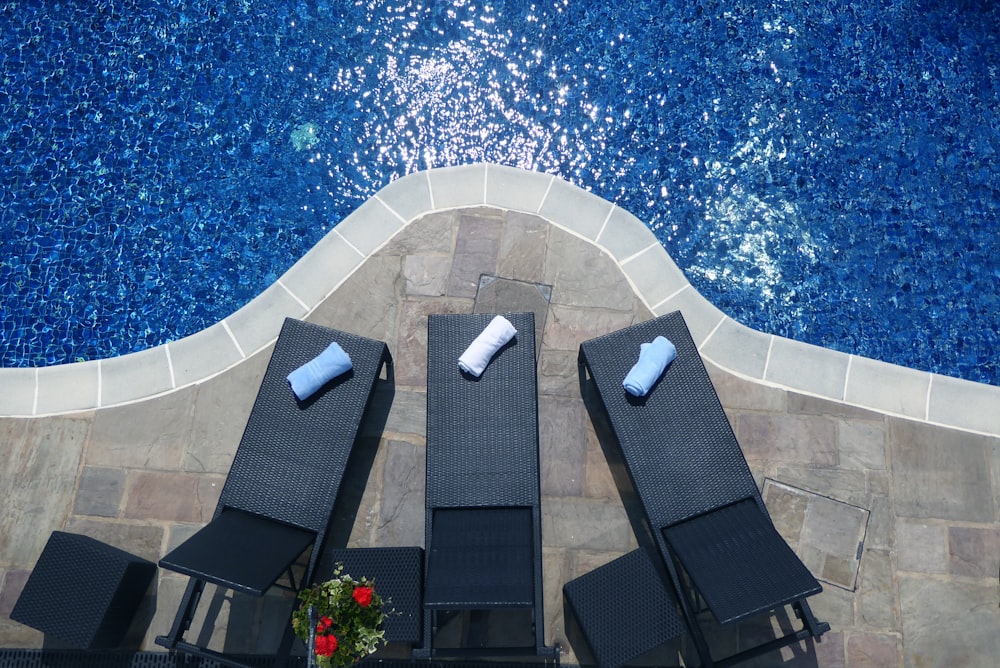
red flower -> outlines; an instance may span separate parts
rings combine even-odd
[[[338,642],[336,638],[332,633],[328,635],[318,635],[315,639],[315,651],[317,655],[324,656],[332,656],[338,647]]]
[[[319,619],[316,628],[316,633],[319,634],[325,633],[333,623],[333,620],[328,616],[324,616]]]
[[[354,600],[358,603],[358,605],[364,608],[369,606],[372,600],[373,590],[371,587],[363,586],[359,586],[354,589],[352,596]]]

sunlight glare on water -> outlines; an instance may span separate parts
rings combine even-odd
[[[0,254],[4,366],[34,366],[125,354],[194,333],[229,315],[265,289],[337,223],[392,180],[422,169],[487,162],[552,173],[615,203],[647,224],[702,294],[731,316],[756,329],[904,365],[992,383],[1000,382],[1000,256],[995,231],[1000,225],[1000,4],[976,2],[729,0],[578,2],[563,0],[347,1],[247,2],[96,0],[84,5],[27,5],[0,25],[3,90],[0,99]]]

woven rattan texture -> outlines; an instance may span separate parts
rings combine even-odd
[[[668,541],[719,622],[723,624],[819,593],[821,586],[778,533],[769,520],[760,513],[753,501],[748,499],[663,530]],[[761,603],[756,609],[747,607],[747,602]],[[732,564],[741,564],[740,568],[734,569]]]
[[[0,665],[4,668],[222,668],[218,661],[196,657],[182,657],[162,651],[150,652],[105,651],[97,652],[68,651],[64,650],[54,651],[27,649],[0,649]],[[376,665],[386,668],[528,668],[545,664],[530,663],[438,662],[370,659],[357,665]],[[270,668],[275,665],[275,658],[271,656],[232,656],[236,660],[254,668]],[[304,657],[291,657],[286,664],[288,668],[304,668],[307,664]]]
[[[744,498],[754,497],[762,511],[766,511],[748,466],[688,329],[679,311],[669,314],[581,344],[581,358],[590,370],[627,464],[634,485],[651,524],[657,529]],[[638,358],[641,343],[652,341],[657,336],[664,336],[676,346],[677,356],[651,391],[643,398],[632,397],[622,388],[622,381]]]
[[[593,657],[601,668],[617,668],[683,634],[686,628],[678,612],[675,599],[644,550],[638,549],[563,585],[564,596]]]
[[[289,318],[284,323],[221,495],[219,507],[233,507],[318,532],[325,530],[366,407],[378,377],[382,361],[389,356],[384,343]],[[337,342],[350,356],[353,366],[351,371],[331,381],[306,402],[298,402],[289,386],[286,375],[319,354],[332,342]]]
[[[534,318],[532,313],[506,314],[518,332],[514,340],[497,353],[478,379],[462,373],[458,366],[458,358],[494,317],[490,314],[430,315],[428,323],[427,420],[427,458],[426,503],[428,507],[471,506],[534,506],[540,503],[538,449],[537,387],[535,362]]]
[[[234,509],[227,509],[191,537],[160,560],[161,567],[196,577],[255,596],[261,596],[316,539],[317,533]]]
[[[773,528],[758,489],[681,313],[675,312],[581,344],[581,362],[587,366],[604,405],[636,491],[677,592],[682,583],[670,555],[689,550],[700,550],[697,555],[687,555],[686,563],[698,576],[694,583],[720,623],[730,623],[821,591],[818,583]],[[676,345],[678,355],[646,397],[636,398],[626,393],[620,384],[638,357],[640,344],[658,336],[664,336]],[[698,517],[669,536],[661,530]],[[742,549],[728,549],[735,538],[743,541]],[[731,512],[734,507],[744,514],[741,520]],[[693,623],[689,604],[686,616]],[[702,541],[688,546],[686,540]]]
[[[433,531],[424,602],[429,607],[453,609],[466,608],[529,607],[534,604],[535,571],[534,522],[532,508],[463,508],[459,509],[439,509],[433,513]]]
[[[221,664],[216,661],[194,657],[185,657],[161,651],[96,651],[1,649],[0,654],[0,665],[4,668],[222,668]],[[271,668],[274,664],[274,656],[233,656],[248,667]],[[287,663],[288,668],[306,668],[306,661],[294,658]]]
[[[423,564],[423,549],[418,547],[378,547],[374,548],[357,548],[329,550],[315,579],[322,582],[331,576],[330,568],[338,562],[344,564],[344,572],[356,578],[367,577],[373,581],[376,589],[385,601],[384,609],[387,613],[385,621],[385,637],[390,642],[420,643],[422,633],[421,606]]]
[[[78,647],[114,647],[121,641],[156,571],[154,563],[85,536],[58,531],[52,533],[11,614],[12,619]]]

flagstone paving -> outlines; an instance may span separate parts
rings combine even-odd
[[[824,584],[824,592],[812,600],[815,614],[833,626],[819,644],[807,643],[758,659],[752,666],[994,666],[1000,651],[1000,440],[891,416],[745,379],[709,364],[710,373],[777,525]],[[563,647],[565,664],[577,661],[564,633],[561,584],[634,548],[638,542],[580,396],[576,360],[579,342],[652,317],[614,259],[587,241],[531,214],[476,206],[430,214],[410,224],[372,256],[308,316],[308,320],[387,341],[395,360],[395,387],[376,398],[391,405],[384,430],[365,432],[332,542],[352,546],[422,546],[427,314],[533,309],[540,330],[538,358],[546,639]],[[0,499],[0,647],[41,647],[42,634],[8,620],[9,612],[50,532],[59,529],[87,534],[155,561],[211,517],[270,352],[269,347],[214,378],[133,404],[50,417],[0,419]],[[221,651],[273,652],[288,612],[289,596],[274,592],[259,600],[218,594],[209,588],[194,629]],[[154,650],[153,636],[167,632],[186,580],[163,570],[130,636],[131,645]],[[720,654],[773,632],[759,623],[710,633],[713,648]]]

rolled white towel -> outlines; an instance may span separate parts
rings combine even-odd
[[[495,353],[518,333],[513,325],[503,316],[497,315],[468,347],[458,360],[458,364],[461,370],[478,378],[483,372]]]

